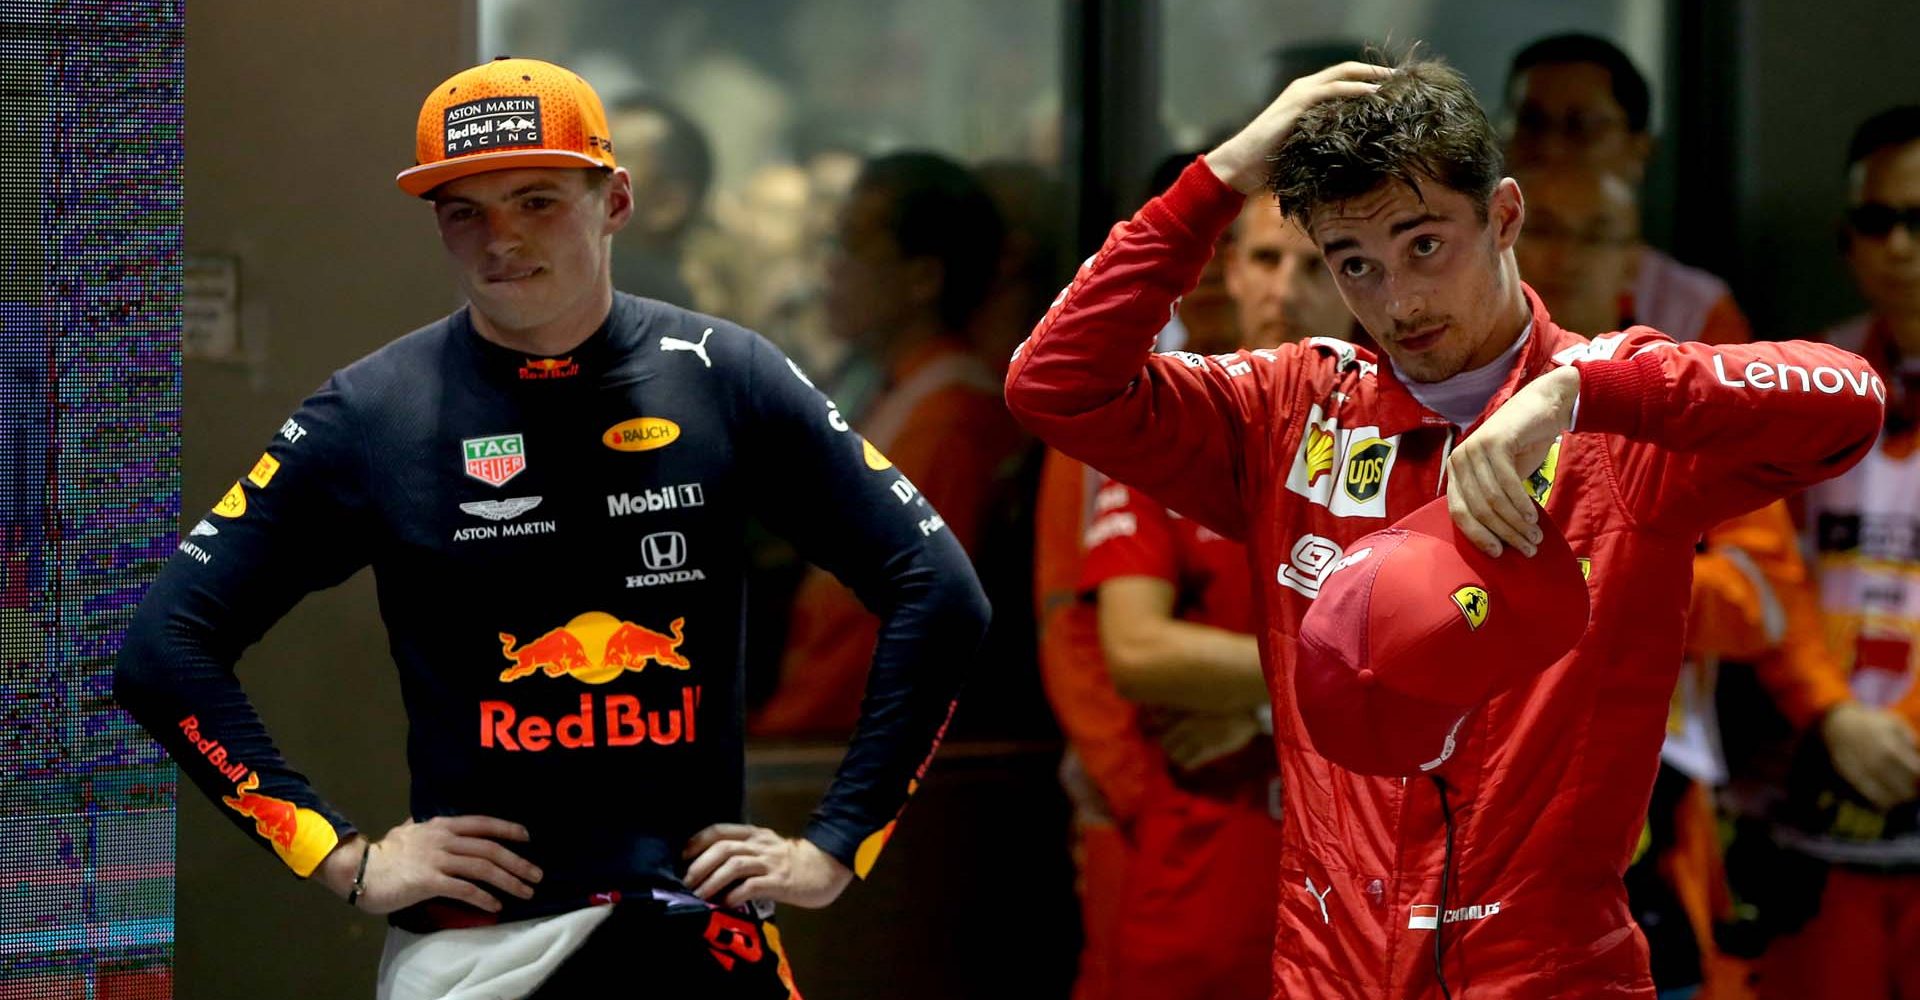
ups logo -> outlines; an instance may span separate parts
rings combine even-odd
[[[1386,466],[1393,449],[1393,444],[1376,437],[1357,442],[1350,450],[1344,467],[1343,488],[1347,495],[1356,502],[1364,503],[1378,495],[1384,483]]]

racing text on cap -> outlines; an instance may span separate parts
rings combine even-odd
[[[539,96],[511,96],[487,98],[450,106],[444,112],[444,155],[449,158],[473,152],[498,148],[542,145],[542,121]]]

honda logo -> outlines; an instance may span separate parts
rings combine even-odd
[[[684,534],[677,532],[660,532],[644,536],[642,544],[643,556],[647,569],[656,571],[673,569],[683,566],[687,559],[687,544]]]

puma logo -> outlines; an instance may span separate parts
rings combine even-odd
[[[706,342],[713,332],[713,328],[709,327],[703,333],[698,343],[672,337],[663,336],[660,340],[660,351],[687,351],[697,354],[707,368],[712,368],[711,361],[706,351]]]
[[[1330,918],[1326,904],[1326,898],[1331,892],[1333,887],[1330,883],[1324,890],[1317,890],[1310,876],[1305,878],[1305,885],[1308,892],[1316,898],[1324,923],[1330,924]]]

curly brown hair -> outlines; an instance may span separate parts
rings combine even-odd
[[[1372,94],[1328,100],[1305,111],[1271,157],[1268,185],[1285,213],[1305,228],[1315,209],[1359,197],[1387,181],[1403,182],[1418,195],[1421,181],[1433,181],[1469,197],[1482,223],[1487,217],[1489,200],[1502,175],[1503,161],[1495,131],[1464,77],[1436,57],[1409,57]]]

